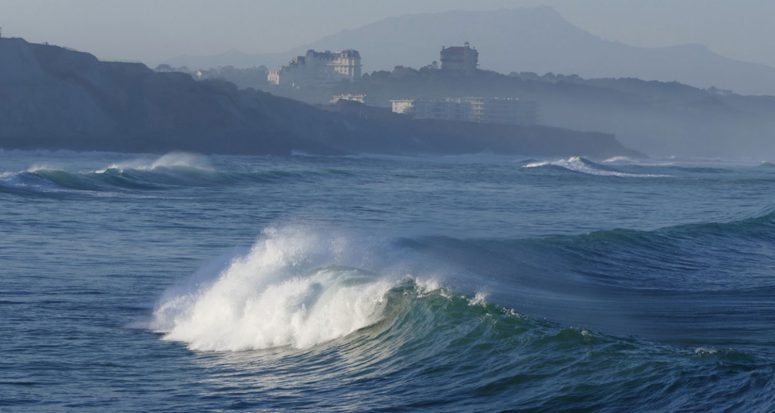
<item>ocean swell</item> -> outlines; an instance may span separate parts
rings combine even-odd
[[[152,328],[164,334],[165,339],[182,342],[194,350],[236,351],[286,347],[303,349],[348,336],[361,329],[391,320],[396,308],[421,304],[416,300],[398,305],[406,296],[461,297],[471,306],[498,305],[500,309],[515,308],[533,317],[551,320],[562,325],[587,325],[616,336],[633,334],[675,342],[704,336],[708,343],[730,343],[736,341],[740,331],[747,331],[749,341],[768,340],[768,334],[760,329],[760,320],[744,318],[746,302],[757,302],[775,289],[769,269],[775,262],[768,255],[743,251],[765,251],[775,247],[775,213],[724,223],[703,223],[670,227],[653,231],[609,230],[586,234],[525,239],[457,239],[441,237],[425,237],[370,243],[363,238],[299,225],[268,229],[249,250],[237,253],[200,272],[190,280],[169,290],[154,309]],[[735,318],[734,328],[703,329],[697,320]],[[694,302],[698,293],[717,298],[695,303],[693,307],[683,307],[681,303]],[[731,256],[723,254],[726,248],[741,252]],[[492,292],[485,302],[483,291]]]
[[[557,323],[518,313],[509,307],[487,302],[483,294],[459,294],[434,282],[419,282],[416,277],[380,274],[337,264],[355,261],[364,251],[359,240],[301,227],[269,228],[251,248],[204,269],[188,283],[171,289],[157,304],[150,327],[162,334],[165,340],[183,343],[191,350],[218,353],[204,360],[213,367],[234,373],[221,377],[234,387],[238,384],[265,389],[268,383],[300,392],[334,390],[344,382],[371,388],[376,382],[386,394],[409,394],[417,390],[411,378],[424,378],[435,396],[462,410],[471,399],[486,410],[498,410],[518,404],[540,410],[557,411],[567,407],[567,399],[535,397],[547,391],[566,393],[565,383],[582,381],[586,393],[615,404],[635,393],[658,409],[671,410],[686,407],[684,401],[674,403],[674,395],[699,388],[713,389],[705,375],[719,365],[735,366],[722,378],[748,386],[770,371],[747,353],[702,342],[677,347],[633,337],[621,338],[578,323]],[[644,383],[642,389],[627,386],[628,379]],[[769,400],[751,398],[750,405],[764,405]],[[478,244],[461,241],[465,248],[476,250]],[[566,302],[560,312],[574,312],[574,308]],[[707,403],[728,403],[722,396]],[[583,291],[577,291],[576,304],[583,300]],[[534,294],[534,298],[545,299],[553,294]],[[419,240],[436,246],[440,240]],[[357,399],[347,399],[352,406],[359,406]],[[390,405],[405,406],[399,398]],[[591,407],[578,401],[574,406]],[[756,396],[755,389],[745,393]]]
[[[214,187],[241,184],[263,184],[293,182],[306,182],[320,177],[347,176],[337,169],[309,170],[260,168],[256,170],[248,170],[224,172],[216,169],[207,157],[201,155],[181,153],[170,153],[154,159],[138,159],[110,164],[106,167],[88,171],[70,171],[47,165],[35,165],[23,171],[0,173],[0,192],[28,195],[84,194],[106,192],[152,191],[191,187]]]

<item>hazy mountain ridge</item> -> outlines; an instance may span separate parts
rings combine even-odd
[[[547,73],[577,74],[587,78],[610,77],[636,77],[647,80],[676,81],[703,88],[716,87],[754,95],[775,95],[775,68],[760,64],[741,62],[721,56],[700,45],[682,45],[660,48],[635,47],[597,37],[571,24],[552,8],[539,7],[486,11],[454,11],[439,13],[417,14],[388,18],[351,30],[342,31],[284,53],[253,55],[254,65],[279,65],[310,48],[319,49],[336,49],[353,48],[361,50],[366,70],[392,69],[396,65],[420,67],[439,59],[440,46],[458,44],[468,41],[480,51],[480,67],[505,73],[524,71]],[[173,59],[169,62],[178,66],[212,67],[222,65],[242,65],[250,60],[251,55],[239,53],[229,55],[195,58]]]
[[[350,31],[339,33],[314,43],[309,47],[334,49],[345,46],[363,49],[364,60],[371,68],[391,68],[395,64],[419,67],[438,59],[438,51],[441,45],[459,44],[468,41],[480,51],[480,64],[481,68],[507,73],[514,71],[549,72],[579,75],[583,77],[636,77],[647,80],[676,81],[700,87],[715,87],[734,90],[746,94],[775,94],[775,69],[764,65],[740,62],[717,55],[701,45],[683,45],[661,48],[639,48],[599,38],[567,22],[559,13],[547,6],[529,9],[508,9],[478,12],[464,11],[411,15],[387,19]]]
[[[327,111],[296,101],[253,90],[239,90],[231,83],[220,81],[196,81],[186,74],[154,72],[142,64],[101,62],[92,55],[53,46],[32,44],[20,39],[0,39],[0,144],[3,148],[99,150],[155,152],[178,150],[205,152],[259,154],[270,153],[285,154],[297,151],[317,153],[377,152],[384,153],[467,153],[487,150],[549,155],[582,154],[604,156],[632,152],[619,144],[613,136],[597,133],[583,133],[553,128],[525,128],[467,123],[417,122],[389,113],[376,117],[357,111]]]

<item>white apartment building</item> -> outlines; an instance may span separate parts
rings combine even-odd
[[[392,100],[392,112],[408,115],[416,119],[431,119],[465,121],[481,123],[524,125],[533,125],[538,123],[538,108],[536,103],[515,98],[479,97],[464,97],[466,98],[418,99],[406,99]]]
[[[362,74],[361,56],[357,50],[346,50],[338,52],[327,51],[319,52],[309,49],[305,55],[296,57],[288,65],[270,71],[267,76],[267,80],[272,84],[300,88],[334,82],[343,81],[353,81],[359,79]]]

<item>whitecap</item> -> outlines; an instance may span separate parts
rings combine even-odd
[[[348,335],[358,330],[376,323],[382,319],[388,291],[396,285],[396,281],[352,268],[333,265],[315,268],[322,263],[336,263],[343,252],[352,249],[347,240],[337,237],[327,237],[298,228],[268,229],[247,253],[237,255],[211,280],[198,279],[189,286],[171,291],[157,305],[150,325],[153,329],[163,333],[166,340],[184,342],[192,350],[215,351],[231,351],[263,349],[277,347],[307,348]]]
[[[599,165],[580,156],[568,157],[570,158],[551,161],[530,162],[522,167],[525,168],[559,167],[570,171],[589,175],[602,176],[625,177],[650,178],[657,177],[667,177],[670,175],[650,174],[640,174],[628,173],[619,171]]]

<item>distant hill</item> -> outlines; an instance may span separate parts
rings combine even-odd
[[[536,155],[574,155],[605,156],[634,153],[620,145],[612,135],[577,132],[558,128],[482,125],[473,123],[416,121],[385,111],[370,112],[357,107],[326,110],[293,100],[251,90],[240,90],[233,84],[221,81],[195,81],[187,74],[156,72],[141,64],[98,61],[93,55],[60,47],[28,43],[22,39],[2,38],[0,42],[0,149],[56,149],[155,152],[182,150],[209,153],[268,154],[286,154],[296,151],[315,153],[343,153],[364,152],[387,153],[464,153],[490,151]]]
[[[343,31],[283,54],[258,55],[252,56],[254,64],[278,65],[309,48],[332,49],[354,48],[360,50],[367,70],[390,69],[397,65],[420,67],[438,59],[441,46],[460,44],[468,41],[480,51],[480,67],[505,73],[525,71],[543,73],[577,74],[586,78],[609,77],[635,77],[647,80],[676,81],[703,88],[716,87],[744,94],[763,95],[775,95],[775,68],[759,64],[742,62],[720,56],[699,45],[685,45],[661,48],[641,48],[601,39],[569,23],[559,13],[548,7],[487,11],[458,11],[430,14],[418,14],[389,18],[352,30]],[[237,53],[207,58],[178,59],[172,63],[206,67],[230,64],[238,65],[250,62],[251,56]]]

